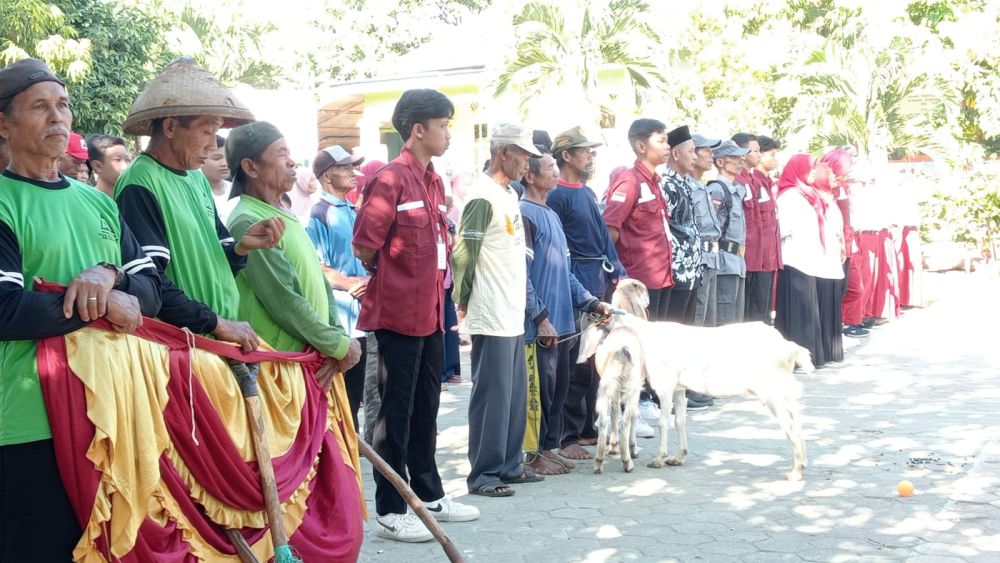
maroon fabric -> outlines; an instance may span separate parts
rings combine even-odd
[[[902,307],[920,306],[918,294],[916,268],[921,267],[919,244],[919,229],[914,226],[905,226],[902,231],[902,239],[899,254],[899,302]]]
[[[736,181],[747,186],[747,195],[743,202],[746,219],[746,266],[748,272],[773,272],[780,268],[780,236],[778,228],[775,199],[772,180],[764,173],[756,169],[750,171],[745,169],[737,176]]]
[[[863,321],[865,307],[865,289],[862,263],[864,258],[859,252],[852,257],[847,278],[847,290],[842,303],[842,321],[845,326],[861,325]]]
[[[660,185],[660,178],[637,159],[633,167],[623,172],[609,188],[606,195],[607,201],[603,216],[606,224],[618,230],[619,238],[615,245],[621,262],[630,277],[639,280],[651,290],[672,287],[674,283],[672,271],[672,250],[667,231],[669,227],[668,205]]]
[[[761,248],[761,219],[758,204],[758,196],[752,171],[744,168],[735,178],[735,182],[746,186],[747,191],[742,203],[744,210],[744,214],[746,230],[745,235],[745,253],[746,271],[751,272],[761,272],[762,255]]]
[[[307,561],[356,561],[362,538],[361,499],[354,470],[343,462],[335,436],[326,430],[327,396],[319,390],[313,375],[320,361],[317,353],[256,352],[245,355],[235,347],[194,335],[196,348],[249,362],[272,361],[301,362],[307,382],[307,393],[297,439],[287,454],[273,459],[280,499],[285,500],[300,486],[315,461],[317,473],[310,485],[311,491],[304,520],[289,542]],[[170,401],[164,416],[173,445],[199,483],[222,502],[236,508],[263,510],[263,501],[256,464],[243,462],[197,380],[193,384],[197,434],[200,445],[195,445],[190,432],[190,407],[187,394],[188,334],[177,328],[147,318],[135,335],[170,347]],[[87,416],[84,386],[69,367],[64,337],[54,337],[38,342],[39,377],[53,434],[57,460],[65,488],[81,526],[89,521],[101,475],[85,457],[95,431]],[[134,550],[120,560],[131,562],[154,561],[186,562],[194,560],[173,521],[164,527],[147,518],[140,529]],[[166,455],[160,458],[161,477],[197,533],[214,548],[225,554],[236,554],[221,528],[207,519],[199,505],[192,498]],[[252,543],[268,532],[266,528],[241,530]],[[59,292],[64,288],[43,282],[35,286],[38,291]],[[109,322],[101,320],[90,325],[111,330]],[[97,547],[107,554],[106,539],[101,537]]]
[[[409,336],[420,337],[443,331],[444,284],[445,270],[437,267],[436,255],[438,242],[448,244],[448,227],[443,183],[430,164],[425,168],[409,149],[404,149],[400,156],[379,170],[366,184],[354,227],[353,244],[376,251],[376,270],[369,281],[357,325],[359,330],[385,329]],[[400,296],[421,295],[419,299]]]

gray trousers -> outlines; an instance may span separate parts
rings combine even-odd
[[[721,326],[726,324],[743,322],[745,313],[745,279],[737,274],[718,274],[717,279],[717,325]]]
[[[367,332],[366,337],[367,344],[363,396],[364,418],[364,441],[369,444],[373,443],[374,424],[381,405],[381,400],[378,388],[378,368],[379,360],[377,340],[373,332]]]
[[[499,486],[502,480],[520,476],[523,471],[522,443],[526,426],[527,406],[527,379],[523,336],[507,337],[480,335],[472,335],[471,364],[472,388],[469,405],[469,457],[471,469],[467,482],[470,492],[485,486]]]
[[[716,326],[717,314],[716,308],[717,298],[717,270],[707,267],[703,269],[701,282],[696,291],[695,326],[701,326],[712,327]]]

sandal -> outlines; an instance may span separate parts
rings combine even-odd
[[[520,475],[512,478],[502,478],[502,481],[507,484],[518,484],[539,482],[544,480],[543,476],[538,475],[529,469],[524,469]]]
[[[547,460],[561,465],[568,471],[575,469],[575,464],[568,460],[561,457],[557,454],[553,452],[549,451],[548,455],[544,452],[538,454],[543,458]]]
[[[563,465],[550,460],[541,455],[536,453],[526,454],[525,468],[531,470],[537,475],[543,475],[545,476],[567,474],[569,470]]]
[[[506,497],[514,495],[515,491],[507,485],[501,482],[497,484],[486,485],[470,491],[470,494],[493,498]]]

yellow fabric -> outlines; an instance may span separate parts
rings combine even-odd
[[[522,447],[522,451],[534,453],[539,451],[540,432],[542,420],[540,386],[535,343],[533,342],[525,345],[525,355],[528,381],[527,390],[527,408],[526,427]]]
[[[294,441],[299,425],[299,417],[306,394],[305,383],[301,370],[296,363],[263,363],[257,381],[261,398],[262,414],[267,431],[268,445],[273,458],[287,453]],[[234,376],[224,358],[206,352],[198,351],[193,355],[192,365],[195,376],[208,396],[242,458],[246,461],[255,460],[252,439],[245,404]],[[261,344],[261,349],[272,350],[265,344]]]
[[[211,561],[239,559],[216,552],[195,533],[160,478],[158,460],[165,451],[186,483],[192,497],[204,506],[206,513],[215,521],[228,527],[262,527],[267,521],[263,512],[234,510],[217,500],[193,479],[187,467],[169,445],[169,438],[162,415],[168,401],[167,386],[169,371],[167,347],[140,338],[94,328],[86,328],[65,336],[69,366],[84,384],[87,403],[87,416],[95,424],[95,435],[87,455],[102,475],[91,516],[73,555],[75,561],[105,561],[94,542],[104,534],[108,537],[112,555],[120,557],[132,550],[141,524],[147,516],[164,525],[168,520],[176,522],[197,558]],[[305,383],[301,368],[292,363],[263,363],[258,379],[269,444],[274,458],[287,452],[294,440],[305,395]],[[195,349],[192,354],[193,375],[206,391],[244,459],[254,459],[245,406],[235,381],[223,358]],[[328,427],[335,434],[344,463],[354,469],[360,489],[360,462],[342,376],[338,376],[330,393]],[[286,531],[290,537],[301,523],[307,507],[308,485],[315,476],[315,467],[288,501],[281,505]],[[274,556],[270,536],[266,534],[252,547],[261,561]]]

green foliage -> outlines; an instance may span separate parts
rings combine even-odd
[[[378,74],[384,61],[407,53],[429,41],[435,30],[459,25],[466,16],[478,13],[490,5],[490,0],[399,0],[389,5],[372,6],[372,2],[361,0],[325,0],[323,8],[315,11],[298,32],[298,39],[292,47],[288,66],[295,71],[297,85],[305,87],[319,87],[333,82],[369,78]]]
[[[0,19],[0,64],[6,64],[27,57],[35,57],[44,61],[56,72],[70,80],[79,80],[88,72],[91,47],[89,39],[78,39],[77,31],[67,22],[64,14],[57,4],[39,0],[9,0],[5,2],[3,15]]]
[[[74,129],[87,133],[121,134],[121,127],[133,103],[147,83],[172,57],[167,51],[164,37],[168,27],[166,16],[157,4],[151,3],[120,2],[116,3],[94,0],[60,0],[61,8],[65,11],[67,23],[82,36],[89,38],[93,46],[89,72],[78,82],[69,84],[68,88],[74,113]]]
[[[235,14],[208,13],[189,4],[183,7],[177,16],[177,28],[173,35],[174,43],[173,48],[178,54],[192,57],[200,65],[214,74],[225,84],[232,86],[241,84],[258,88],[276,88],[284,78],[282,66],[269,61],[265,54],[265,42],[276,29],[274,24],[246,21]]]
[[[645,91],[663,89],[666,83],[653,56],[659,37],[647,22],[650,18],[649,5],[641,0],[615,0],[608,2],[585,2],[558,5],[550,1],[534,0],[527,3],[512,21],[518,44],[495,83],[494,95],[501,96],[517,84],[520,108],[525,112],[530,102],[550,87],[577,84],[582,94],[591,103],[602,106],[602,101],[593,99],[598,88],[598,73],[603,68],[618,66],[624,69],[631,81],[635,107],[642,106]],[[608,113],[607,107],[599,107],[601,113]]]

